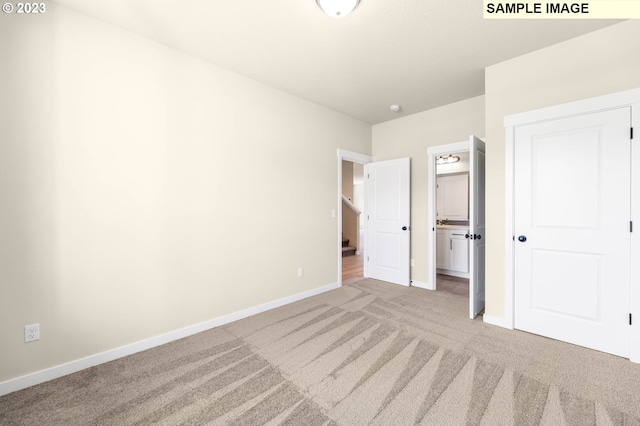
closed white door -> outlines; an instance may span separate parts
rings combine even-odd
[[[406,286],[410,286],[410,158],[405,158],[369,163],[365,165],[365,201],[367,246],[365,268],[365,275],[369,277]]]
[[[515,174],[514,189],[515,211],[515,328],[625,357],[629,357],[630,236],[630,108],[621,108],[523,126],[515,127]]]
[[[470,277],[469,286],[470,308],[470,319],[475,318],[485,307],[485,246],[486,242],[485,227],[485,142],[474,136],[470,136],[470,153],[469,192],[470,204],[469,219],[470,231],[468,235],[469,240],[469,255]]]

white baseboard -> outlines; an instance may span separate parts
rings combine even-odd
[[[97,354],[26,375],[0,383],[0,396],[48,381],[85,369],[155,347],[217,327],[282,306],[317,295],[340,287],[339,283],[335,283],[243,310],[184,328]]]
[[[483,322],[492,325],[498,326],[503,328],[512,329],[514,328],[511,325],[507,324],[506,320],[503,318],[501,318],[484,314],[483,317]]]
[[[421,281],[412,280],[411,282],[411,286],[414,287],[430,290],[434,290],[433,289],[428,283],[419,282]]]

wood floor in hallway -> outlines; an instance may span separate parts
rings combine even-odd
[[[358,255],[346,256],[342,258],[342,281],[343,285],[349,284],[358,281],[364,277],[363,270],[363,255]]]

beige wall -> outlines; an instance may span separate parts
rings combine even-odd
[[[487,232],[486,313],[497,318],[504,318],[504,249],[505,239],[504,220],[505,216],[504,197],[504,136],[503,117],[507,115],[624,90],[640,87],[640,20],[624,22],[487,68],[485,89],[486,93],[487,191]]]
[[[0,382],[275,300],[337,282],[338,221],[330,213],[337,208],[337,148],[370,154],[371,126],[50,3],[46,14],[22,19],[15,15],[0,15],[0,200],[0,343]],[[40,322],[41,341],[23,344],[23,326]],[[304,278],[297,278],[297,267],[304,267]]]
[[[354,167],[354,163],[347,161],[342,161],[342,194],[347,197],[352,203],[354,199],[354,188],[353,181]]]
[[[411,157],[411,257],[416,261],[411,273],[411,279],[425,283],[429,280],[430,256],[428,247],[428,212],[427,147],[464,141],[472,134],[484,136],[484,97],[480,96],[373,126],[372,152],[375,161],[404,157]]]

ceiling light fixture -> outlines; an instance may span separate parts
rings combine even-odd
[[[392,104],[394,105],[390,105],[390,110],[393,112],[399,112],[401,110],[401,106],[396,104]]]
[[[436,158],[436,162],[438,165],[455,163],[459,161],[460,157],[456,155],[446,155],[444,156],[439,156]]]
[[[334,18],[341,18],[347,15],[353,11],[358,5],[360,0],[316,0],[316,2],[321,9],[328,15]]]

